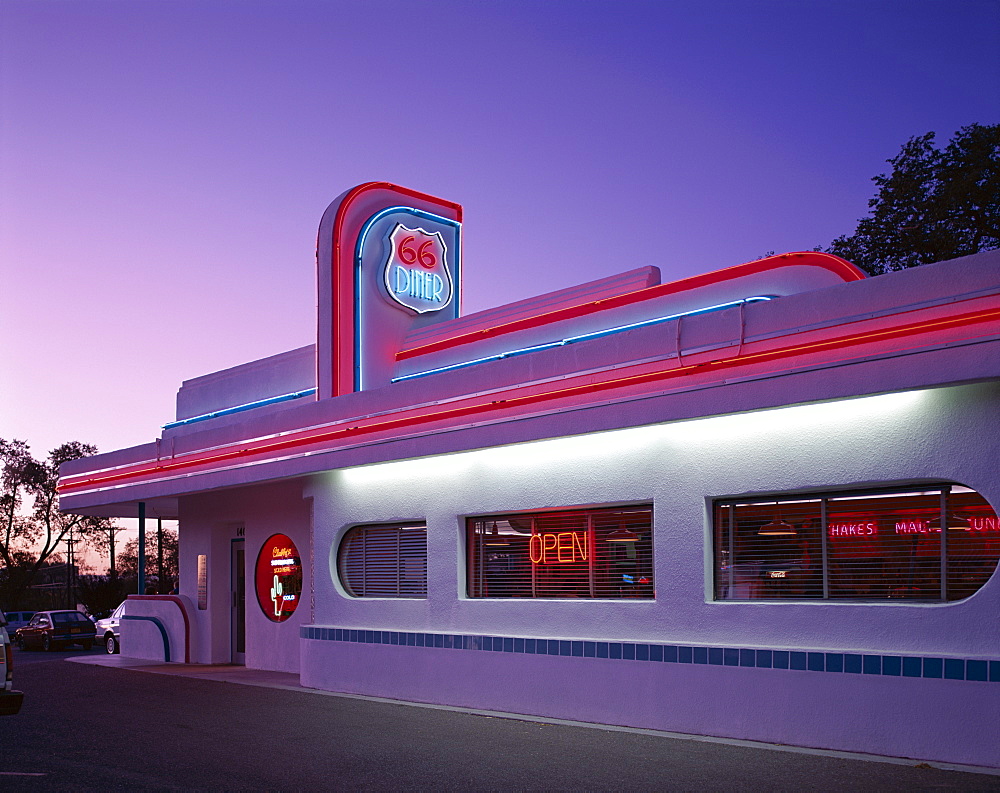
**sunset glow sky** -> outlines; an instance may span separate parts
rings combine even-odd
[[[780,252],[808,249],[853,230],[874,190],[870,180],[908,137],[935,130],[943,143],[962,125],[1000,121],[1000,5],[994,0],[766,0],[409,2],[312,0],[2,0],[0,21],[0,437],[26,439],[37,455],[71,438],[97,444],[102,452],[153,440],[173,413],[180,381],[315,341],[315,232],[326,205],[346,188],[370,180],[387,180],[464,204],[465,313],[645,265],[658,265],[668,281]]]

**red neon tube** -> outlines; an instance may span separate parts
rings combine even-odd
[[[759,364],[817,352],[830,351],[877,341],[884,341],[1000,319],[1000,307],[927,322],[914,322],[883,329],[843,335],[826,340],[802,343],[744,355],[615,377],[608,376],[603,380],[589,380],[590,375],[574,377],[576,383],[554,390],[534,390],[537,386],[517,386],[505,392],[468,398],[441,409],[403,409],[389,417],[360,418],[353,423],[289,433],[279,438],[252,440],[204,452],[196,452],[168,460],[149,461],[98,474],[68,477],[59,484],[60,493],[122,482],[227,461],[261,457],[294,448],[357,438],[366,435],[517,408],[568,398],[590,396],[611,390],[665,382],[697,372],[707,373],[755,363]]]

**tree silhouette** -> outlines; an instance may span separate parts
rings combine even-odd
[[[869,202],[870,214],[859,221],[855,233],[838,237],[827,250],[850,261],[872,275],[954,258],[1000,247],[1000,125],[973,124],[960,129],[944,149],[935,149],[933,132],[911,139],[904,144],[899,154],[888,161],[893,167],[891,173],[873,177],[879,191]]]

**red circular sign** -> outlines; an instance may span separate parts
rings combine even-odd
[[[274,534],[264,543],[257,558],[255,580],[258,601],[263,612],[271,621],[280,622],[287,620],[294,612],[300,600],[302,588],[302,561],[294,542],[285,534]]]

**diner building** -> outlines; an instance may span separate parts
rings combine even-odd
[[[1000,521],[1000,252],[995,251],[869,278],[848,262],[820,252],[787,253],[668,283],[652,265],[472,314],[461,314],[461,206],[386,183],[366,183],[339,196],[321,218],[317,250],[318,319],[316,343],[182,383],[175,416],[150,443],[64,464],[60,506],[73,514],[179,519],[180,594],[132,598],[122,630],[123,654],[198,664],[232,663],[296,673],[305,688],[483,710],[1000,768]]]

